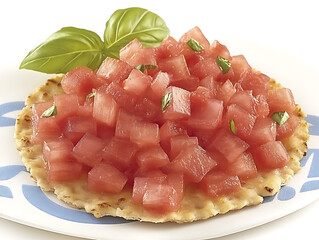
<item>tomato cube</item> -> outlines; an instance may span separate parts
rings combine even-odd
[[[280,127],[277,123],[276,126],[276,140],[281,140],[285,138],[290,137],[295,131],[299,125],[299,120],[296,116],[291,114],[288,120],[281,126]]]
[[[179,136],[174,136],[170,138],[170,158],[173,159],[186,147],[194,145],[198,145],[198,141],[197,137],[190,137],[187,135],[177,135]]]
[[[273,142],[268,142],[260,146],[254,150],[253,154],[254,160],[258,169],[272,169],[281,168],[285,166],[288,162],[289,160],[289,156],[285,148],[281,142],[279,141],[271,141]]]
[[[183,173],[188,180],[192,182],[200,182],[205,175],[213,168],[218,164],[207,154],[205,150],[198,145],[185,146],[177,156],[171,163],[169,167],[170,170],[179,172]]]
[[[214,40],[210,47],[210,53],[212,57],[216,59],[218,55],[219,56],[222,57],[230,61],[232,60],[232,58],[229,51],[227,47],[219,42],[220,41]]]
[[[124,89],[131,93],[132,93],[138,96],[145,92],[146,89],[150,86],[152,79],[151,77],[143,73],[139,70],[135,69],[134,68],[128,77],[124,82]]]
[[[131,127],[133,122],[140,120],[140,118],[134,115],[129,113],[122,109],[120,109],[119,112],[116,123],[115,132],[115,136],[117,137],[130,138]]]
[[[57,114],[55,117],[57,121],[61,123],[61,122],[65,121],[67,117],[73,116],[77,114],[78,109],[79,105],[78,96],[75,94],[60,94],[54,96],[54,106],[55,104],[57,110]]]
[[[293,112],[295,109],[295,103],[294,98],[290,89],[284,88],[279,88],[281,89],[277,89],[269,90],[268,95],[268,102],[270,110],[271,113],[276,112],[285,111],[289,112]]]
[[[268,117],[268,118],[257,119],[257,120],[253,128],[251,133],[247,139],[247,142],[252,146],[257,146],[271,141],[275,141],[276,139],[276,124],[272,119]]]
[[[164,96],[166,88],[167,88],[170,82],[170,77],[168,73],[162,72],[160,70],[152,82],[151,85],[152,92],[159,98],[161,99]]]
[[[216,59],[210,58],[205,58],[201,60],[192,67],[190,69],[190,73],[195,76],[196,76],[201,80],[208,76],[211,76],[214,77],[212,78],[217,80],[218,76],[223,73],[221,71],[216,61]]]
[[[101,91],[97,91],[95,96],[93,110],[93,118],[97,120],[97,121],[105,124],[108,126],[114,127],[116,123],[117,115],[119,110],[119,106],[111,95],[107,94],[106,93]]]
[[[241,184],[239,178],[236,176],[231,176],[223,172],[219,171],[213,171],[211,172],[205,176],[201,183],[201,186],[206,193],[209,197],[214,198],[229,194],[237,191],[241,189]]]
[[[239,91],[235,93],[234,94],[230,99],[228,103],[228,105],[235,104],[238,106],[239,106],[251,114],[255,114],[256,99],[254,97],[251,90],[242,90],[244,91]]]
[[[70,94],[87,94],[91,92],[94,83],[94,79],[96,76],[92,70],[90,68],[86,67],[78,67],[73,70],[69,71],[63,78],[61,82],[61,85],[65,93]]]
[[[181,88],[171,86],[167,89],[166,94],[171,94],[171,99],[167,102],[167,106],[165,110],[164,108],[163,116],[165,120],[177,120],[187,118],[191,115],[190,104],[190,92],[187,91]]]
[[[156,169],[166,165],[170,162],[168,157],[167,155],[161,147],[160,145],[155,145],[155,146],[145,149],[139,152],[137,156],[137,163],[139,167],[142,171],[145,170]]]
[[[82,173],[83,165],[80,163],[76,161],[67,161],[69,162],[63,161],[58,161],[54,162],[54,161],[48,163],[48,168],[47,166],[48,172],[48,178],[49,182],[66,182],[76,180],[80,178]]]
[[[121,192],[125,185],[127,181],[127,177],[121,172],[116,168],[109,164],[105,163],[99,163],[99,164],[92,168],[88,174],[88,190],[93,192],[102,193],[106,193],[117,194]]]
[[[173,37],[169,36],[167,36],[162,42],[160,46],[155,49],[156,51],[156,58],[158,63],[161,59],[166,59],[172,57],[174,57],[180,54],[180,47],[178,43]]]
[[[134,94],[129,92],[122,88],[119,83],[111,82],[108,86],[104,86],[98,89],[99,92],[107,93],[107,94],[111,95],[119,106],[126,109],[131,109],[135,106],[137,99],[136,95]]]
[[[113,165],[121,169],[122,168],[126,168],[130,166],[133,160],[133,158],[138,149],[136,145],[129,141],[129,140],[121,138],[113,137],[106,145],[104,149],[103,150],[103,161],[109,162]]]
[[[262,95],[266,95],[267,97],[268,87],[268,86],[270,78],[264,74],[258,73],[252,70],[248,71],[247,71],[242,74],[241,75],[239,80],[238,81],[243,89],[246,90],[252,90],[252,92],[253,96]]]
[[[121,60],[115,59],[116,58],[107,57],[102,63],[98,70],[97,71],[97,75],[105,78],[108,83],[113,82],[119,83],[126,79],[132,70],[134,68],[127,63]]]
[[[104,146],[104,142],[99,138],[89,133],[86,133],[79,141],[75,146],[73,149],[73,155],[78,161],[91,167],[93,167],[97,164],[102,160],[102,150]]]
[[[43,148],[43,157],[44,161],[48,163],[49,162],[66,161],[70,161],[74,160],[74,159],[71,154],[72,150],[74,146],[72,142],[68,139],[64,138],[59,138],[56,140],[52,140],[44,141]]]
[[[190,73],[187,66],[184,56],[185,55],[178,55],[178,56],[166,59],[158,63],[159,70],[163,72],[167,72],[167,73],[172,75],[171,82],[178,81],[182,79],[186,79],[190,77]]]
[[[130,134],[130,140],[134,143],[138,145],[140,147],[145,147],[158,144],[160,140],[159,133],[159,128],[158,124],[145,122],[144,122],[137,121],[132,124],[132,126]]]
[[[238,176],[238,177],[241,181],[245,181],[245,180],[257,177],[257,169],[252,155],[253,154],[244,152],[244,153],[239,156],[231,165],[227,167],[226,172],[227,173],[232,176]]]
[[[225,156],[225,158],[230,162],[234,162],[242,153],[248,149],[249,145],[249,144],[233,134],[229,131],[224,129],[222,129],[217,132],[212,140],[211,144],[209,144],[208,149],[212,149],[211,148],[215,149]]]
[[[202,129],[213,130],[217,128],[221,122],[222,118],[223,110],[223,102],[219,100],[213,99],[208,99],[207,101],[201,104],[193,104],[191,110],[191,115],[187,122],[190,127],[197,129]]]
[[[240,78],[241,74],[242,74],[245,72],[250,72],[252,68],[251,67],[248,63],[246,59],[243,55],[237,55],[232,57],[231,61],[230,59],[231,67],[233,69],[234,75],[233,80],[234,84],[236,81],[237,83]]]
[[[218,89],[217,87],[216,94],[216,98],[222,101],[225,107],[229,104],[229,102],[232,97],[236,92],[236,89],[230,80],[226,80]]]

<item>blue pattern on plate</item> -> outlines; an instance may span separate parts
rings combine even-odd
[[[6,166],[0,167],[0,180],[6,180],[10,179],[14,177],[19,173],[22,171],[27,171],[25,167],[26,166],[20,165],[10,165]]]
[[[96,218],[91,214],[78,210],[67,208],[60,205],[52,201],[44,194],[40,188],[36,186],[26,185],[22,185],[22,190],[25,197],[32,205],[41,210],[51,215],[65,220],[82,223],[99,224],[119,224],[132,222],[118,217],[110,217]]]
[[[319,116],[311,115],[308,114],[305,120],[310,124],[309,129],[310,136],[311,135],[319,136]]]
[[[6,186],[0,185],[0,197],[13,198],[12,192],[11,192],[10,188]]]
[[[15,120],[14,118],[6,117],[2,116],[7,113],[22,109],[25,105],[24,106],[24,102],[20,101],[13,101],[15,102],[10,102],[4,103],[0,105],[0,127],[14,126],[15,122]]]

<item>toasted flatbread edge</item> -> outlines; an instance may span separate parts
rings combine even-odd
[[[79,209],[84,209],[98,218],[106,215],[121,217],[127,219],[159,223],[168,221],[180,223],[209,218],[218,214],[224,214],[231,210],[240,209],[246,206],[257,205],[263,202],[263,196],[270,196],[275,194],[280,191],[281,186],[287,183],[292,176],[300,170],[300,161],[307,151],[307,141],[309,137],[308,130],[308,123],[304,120],[305,115],[298,104],[294,113],[299,119],[300,123],[294,134],[290,137],[282,141],[287,150],[290,157],[289,163],[283,168],[265,172],[259,172],[257,178],[249,180],[245,183],[239,191],[226,196],[219,197],[214,199],[209,198],[201,191],[190,186],[185,189],[185,194],[179,211],[170,213],[163,215],[158,215],[147,211],[142,207],[132,203],[131,190],[125,189],[119,194],[98,194],[87,191],[86,181],[85,177],[77,181],[64,183],[49,183],[47,179],[47,174],[42,154],[42,145],[34,144],[32,140],[32,104],[38,102],[48,101],[56,94],[61,94],[63,91],[60,83],[63,75],[57,75],[38,88],[31,94],[27,98],[25,103],[26,107],[22,109],[16,120],[15,131],[14,137],[16,142],[16,147],[19,152],[23,162],[29,172],[31,177],[43,191],[53,191],[59,199],[63,201],[69,205]],[[271,78],[269,87],[272,89],[282,87]]]

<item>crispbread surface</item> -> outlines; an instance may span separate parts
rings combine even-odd
[[[26,100],[26,107],[21,111],[16,120],[15,133],[16,147],[20,153],[23,162],[32,177],[43,191],[53,191],[59,199],[76,208],[83,209],[97,217],[108,215],[143,221],[156,222],[166,222],[170,221],[180,223],[209,218],[218,214],[223,214],[231,210],[240,209],[246,206],[256,205],[262,203],[263,197],[273,195],[279,191],[282,185],[286,184],[293,175],[300,170],[300,160],[306,154],[307,148],[307,141],[309,137],[308,130],[308,123],[304,120],[305,115],[297,104],[294,113],[300,121],[298,128],[292,136],[282,141],[290,157],[288,164],[283,168],[265,172],[258,172],[258,176],[254,179],[248,180],[239,191],[229,195],[212,199],[206,196],[202,191],[191,186],[186,186],[184,197],[179,211],[170,213],[163,215],[157,215],[143,209],[143,207],[133,204],[130,189],[125,189],[119,194],[98,194],[87,191],[86,176],[74,182],[58,183],[49,183],[47,179],[47,174],[42,154],[42,144],[35,144],[32,140],[32,104],[38,102],[46,101],[52,99],[53,95],[63,93],[63,91],[60,83],[63,76],[58,76],[48,80],[45,84],[34,91]],[[273,89],[282,87],[271,78],[269,87]]]

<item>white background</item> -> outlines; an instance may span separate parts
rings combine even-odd
[[[153,1],[122,1],[118,0],[110,1],[66,1],[19,1],[9,0],[0,2],[0,70],[15,71],[22,60],[30,50],[46,39],[49,35],[65,26],[71,26],[93,30],[101,36],[103,35],[105,22],[116,9],[137,6],[149,9],[162,17],[170,29],[172,36],[178,39],[182,33],[195,26],[199,26],[211,41],[215,39],[237,39],[257,43],[280,50],[296,58],[302,59],[318,70],[319,42],[318,26],[319,22],[319,10],[317,1],[261,1],[233,1],[229,0],[207,1],[196,0],[188,1],[161,0]],[[251,240],[288,239],[295,238],[318,239],[318,226],[319,200],[298,211],[280,219],[256,228],[220,238],[217,240],[237,240],[242,239]],[[78,239],[44,231],[21,225],[4,219],[0,219],[0,240],[24,239],[25,240]],[[15,93],[4,93],[5,82],[11,80],[6,76],[0,76],[0,92],[11,96]],[[284,69],[284,71],[294,71],[298,66],[291,68]],[[303,85],[306,79],[300,79],[300,86],[311,87]],[[282,68],[279,63],[273,68]]]

